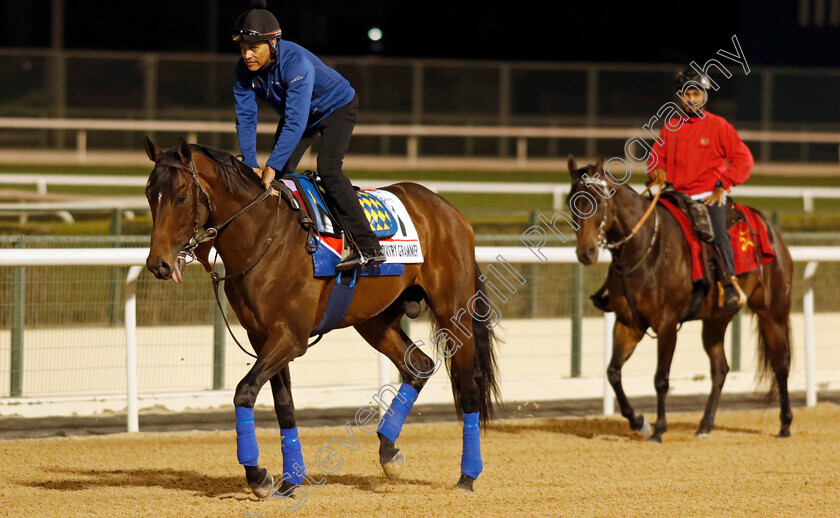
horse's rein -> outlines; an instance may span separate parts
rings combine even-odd
[[[239,210],[220,225],[207,228],[199,235],[200,224],[199,219],[200,202],[197,192],[201,191],[206,199],[208,211],[212,213],[209,194],[200,183],[194,161],[190,160],[189,165],[175,162],[156,162],[156,167],[161,166],[171,167],[191,174],[196,191],[195,202],[195,215],[193,231],[193,235],[187,244],[181,249],[176,260],[182,272],[187,263],[187,257],[191,258],[191,262],[197,259],[195,250],[200,244],[215,239],[222,230],[235,219],[265,200],[271,195],[272,189],[268,188],[247,205]],[[211,272],[215,298],[223,319],[231,336],[242,351],[250,356],[257,358],[257,356],[245,349],[233,333],[222,306],[219,291],[219,283],[230,278],[244,275],[254,267],[265,255],[273,239],[273,235],[276,228],[280,206],[279,200],[272,228],[260,254],[253,263],[241,271],[222,277],[215,271]]]
[[[606,239],[604,226],[606,222],[606,209],[599,230],[602,236],[601,243],[602,248],[613,250],[622,246],[632,239],[654,211],[665,184],[661,181],[650,183],[641,194],[642,196],[649,191],[653,185],[658,185],[659,187],[650,204],[638,222],[632,228],[630,232],[617,242],[612,243],[608,243]]]

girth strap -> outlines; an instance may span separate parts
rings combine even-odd
[[[357,270],[352,270],[352,276],[346,284],[342,281],[341,272],[337,275],[329,296],[325,310],[321,320],[317,327],[310,334],[310,336],[321,335],[335,328],[344,318],[352,302],[356,286],[357,274]]]

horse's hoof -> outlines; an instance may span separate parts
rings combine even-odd
[[[658,435],[653,435],[647,439],[646,442],[660,444],[662,443],[662,437]]]
[[[396,478],[401,476],[405,463],[405,458],[402,452],[398,450],[396,454],[391,458],[393,459],[381,464],[386,475],[391,478]]]
[[[298,487],[291,483],[287,480],[283,480],[281,486],[274,491],[273,496],[278,499],[287,498],[295,498],[294,492]]]
[[[650,423],[642,415],[642,424],[640,428],[633,431],[642,436],[651,436],[652,430]]]
[[[781,430],[779,434],[775,437],[780,438],[787,438],[791,436],[791,434],[789,430]]]
[[[708,433],[706,432],[702,432],[698,431],[696,432],[695,432],[694,436],[699,439],[704,439],[708,438]]]
[[[470,493],[474,492],[473,485],[475,479],[465,474],[461,474],[460,478],[454,489],[458,491]]]
[[[269,471],[265,469],[265,475],[262,481],[258,484],[251,487],[252,491],[258,498],[262,499],[267,497],[272,494],[273,484],[273,478]]]

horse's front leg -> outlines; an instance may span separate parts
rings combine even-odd
[[[645,435],[649,435],[651,431],[650,426],[641,414],[636,415],[623,389],[621,371],[624,364],[629,358],[644,335],[644,333],[636,327],[627,326],[617,321],[614,326],[613,333],[613,352],[607,372],[608,379],[614,391],[622,416],[628,420],[631,429]]]
[[[657,420],[654,426],[653,434],[647,440],[651,442],[661,443],[663,434],[667,431],[666,409],[665,404],[666,396],[669,389],[669,374],[674,352],[675,351],[677,327],[676,322],[661,325],[658,331],[657,351],[658,355],[657,363],[657,367],[654,379],[654,383],[657,396]]]
[[[301,484],[306,476],[306,465],[304,461],[295,420],[295,410],[291,392],[290,370],[288,365],[270,379],[274,403],[275,411],[281,431],[282,440],[281,445],[281,450],[283,462],[283,476],[282,481],[275,482],[276,489],[275,497],[293,497],[296,490]],[[319,483],[309,479],[314,485],[321,485],[326,482],[323,478]]]
[[[237,457],[239,462],[245,469],[247,482],[256,496],[264,499],[272,493],[273,479],[269,472],[258,465],[259,450],[256,436],[253,410],[258,393],[265,383],[280,372],[294,358],[305,352],[305,344],[303,351],[292,345],[288,339],[273,339],[271,335],[258,355],[258,358],[250,370],[237,385],[234,397],[234,402],[237,422],[236,426],[237,438]]]

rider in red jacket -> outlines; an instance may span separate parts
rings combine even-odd
[[[753,164],[753,158],[748,148],[741,140],[732,126],[721,117],[704,110],[710,85],[708,79],[691,68],[679,73],[676,78],[679,100],[687,117],[675,117],[666,122],[653,146],[648,164],[649,178],[654,181],[663,180],[673,184],[674,189],[702,202],[708,210],[715,236],[714,243],[720,252],[728,271],[722,272],[724,281],[729,281],[724,287],[722,307],[736,307],[745,303],[745,297],[734,274],[734,257],[726,225],[726,194],[733,186],[743,183],[748,177]]]

